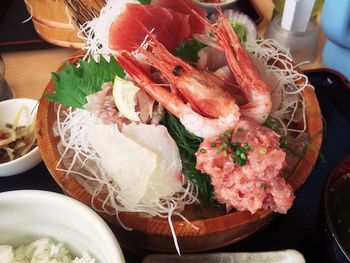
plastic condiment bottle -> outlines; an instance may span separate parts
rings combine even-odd
[[[317,54],[319,28],[314,18],[310,18],[315,0],[286,0],[284,6],[283,15],[278,15],[273,18],[265,34],[265,38],[273,38],[284,48],[289,51],[296,63],[305,62],[310,62],[316,58]]]

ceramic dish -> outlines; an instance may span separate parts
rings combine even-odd
[[[197,5],[201,7],[208,12],[216,12],[216,8],[219,7],[222,9],[224,9],[228,7],[232,4],[238,0],[222,0],[218,2],[220,3],[211,3],[198,0],[193,0]]]
[[[242,263],[257,262],[265,262],[284,263],[288,262],[299,263],[305,263],[305,259],[301,253],[295,250],[289,249],[290,250],[285,250],[269,252],[251,252],[247,253],[245,252],[223,253],[192,254],[183,255],[180,257],[176,255],[158,254],[149,255],[143,259],[142,263],[161,263],[165,262],[170,263],[191,263],[204,262],[208,263],[225,262],[238,262]]]
[[[37,100],[21,98],[17,98],[0,102],[0,127],[4,127],[8,123],[12,123],[16,115],[21,107],[25,105],[26,109],[19,121],[19,125],[29,125],[34,119],[34,115],[36,114],[38,102]],[[23,156],[16,159],[15,160],[0,164],[0,176],[9,176],[18,174],[26,171],[34,167],[42,161],[38,145],[35,148]]]
[[[40,238],[48,237],[52,239],[56,242],[62,242],[69,250],[74,255],[80,257],[83,251],[87,252],[91,256],[97,259],[97,262],[106,263],[125,263],[123,254],[113,233],[105,222],[92,210],[83,204],[73,199],[63,195],[51,192],[35,190],[20,190],[0,193],[0,212],[1,216],[0,225],[0,244],[5,245],[18,246],[30,243]]]
[[[349,197],[350,187],[350,155],[348,157],[335,167],[327,180],[323,195],[323,210],[325,221],[326,233],[328,233],[325,240],[328,240],[327,249],[329,250],[331,257],[329,262],[350,262],[350,243],[349,222],[350,214],[348,209],[350,201]]]

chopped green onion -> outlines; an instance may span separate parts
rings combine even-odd
[[[232,151],[236,151],[234,150],[236,149],[239,147],[239,143],[237,142],[231,144]]]
[[[228,130],[227,130],[224,135],[229,139],[231,139],[232,135],[232,131]]]
[[[214,148],[215,148],[217,144],[215,143],[217,142],[212,142],[211,146]]]
[[[222,141],[222,142],[216,153],[218,154],[226,147],[230,145],[230,142],[228,141]]]
[[[225,147],[229,146],[230,142],[228,141],[224,141],[223,140],[222,145]]]
[[[260,186],[261,188],[266,189],[267,189],[267,185],[265,183],[261,183]]]
[[[246,163],[246,159],[242,159],[238,158],[237,160],[237,164],[240,166],[244,166]]]
[[[240,156],[243,152],[242,153],[242,148],[239,148],[239,149],[235,151],[235,155],[237,156]]]

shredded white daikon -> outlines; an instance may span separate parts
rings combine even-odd
[[[266,66],[267,73],[272,75],[277,78],[278,82],[277,87],[281,93],[281,105],[273,112],[271,112],[271,116],[279,121],[282,126],[285,135],[291,132],[303,133],[307,130],[306,119],[305,103],[302,91],[307,87],[312,87],[309,83],[306,75],[302,73],[298,72],[297,68],[288,52],[281,47],[277,42],[271,39],[260,39],[256,42],[250,43],[246,46],[247,50]],[[297,130],[292,124],[295,123],[301,123],[301,127]]]
[[[81,26],[78,36],[84,40],[85,44],[83,49],[87,50],[87,54],[96,55],[110,55],[115,52],[109,48],[109,31],[110,27],[117,17],[119,15],[125,10],[125,5],[129,3],[139,4],[139,1],[133,0],[107,0],[106,4],[101,10],[99,16]]]
[[[22,23],[26,23],[30,21],[32,19],[33,15],[33,8],[29,1],[28,0],[24,0],[24,1],[26,5],[28,9],[29,7],[28,13],[29,11],[30,16],[26,19],[23,21],[22,22]]]

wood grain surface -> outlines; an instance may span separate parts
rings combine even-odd
[[[82,48],[83,46],[83,40],[77,36],[77,30],[73,20],[70,14],[67,9],[65,4],[63,0],[52,1],[50,0],[26,0],[25,3],[28,11],[32,16],[32,21],[35,29],[39,36],[48,42],[56,45],[65,47]]]
[[[242,212],[237,211],[226,214],[215,210],[192,205],[185,209],[184,213],[198,229],[197,230],[179,218],[173,217],[173,224],[182,252],[195,252],[211,250],[234,243],[251,235],[268,224],[274,216],[273,212],[261,209],[253,215],[246,211]],[[54,91],[54,84],[50,80],[40,101],[37,118],[37,137],[40,150],[44,161],[51,174],[66,194],[82,202],[91,207],[96,207],[98,212],[101,208],[101,202],[90,195],[76,179],[56,169],[60,156],[57,149],[58,138],[53,135],[53,126],[56,116],[54,103],[48,100],[44,93]],[[152,251],[175,252],[173,240],[167,219],[146,217],[138,213],[121,213],[119,217],[123,223],[134,231],[123,230],[115,216],[110,216],[104,213],[100,213],[102,217],[115,225],[119,240],[124,246],[136,251]],[[313,138],[317,134],[321,134],[323,126],[319,105],[313,87],[307,86],[303,93],[305,99],[308,133],[309,137]],[[318,152],[308,147],[304,158],[299,161],[287,180],[295,191],[303,184],[312,170],[318,156]],[[322,136],[318,135],[312,142],[315,148],[319,150],[322,140]],[[76,63],[77,59],[82,53],[78,51],[69,62]]]

